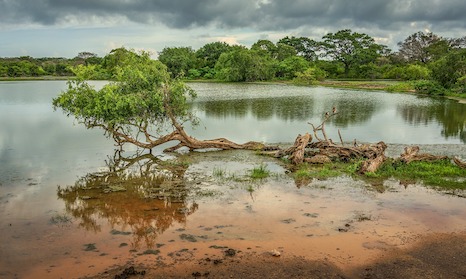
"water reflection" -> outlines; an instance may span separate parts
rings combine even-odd
[[[428,106],[420,107],[420,104],[400,104],[397,109],[399,113],[405,121],[414,125],[427,125],[433,122],[438,122],[442,124],[441,135],[446,138],[459,138],[464,143],[466,143],[466,105],[454,101],[441,99]]]
[[[205,112],[206,117],[223,119],[228,118],[232,118],[239,120],[246,118],[251,113],[254,118],[260,121],[273,119],[274,117],[284,121],[300,121],[307,122],[313,117],[322,115],[326,110],[330,110],[334,106],[339,108],[339,113],[336,117],[331,119],[331,123],[338,127],[346,127],[352,124],[364,123],[370,119],[376,111],[377,107],[376,103],[372,102],[360,102],[350,101],[346,99],[333,102],[325,106],[320,105],[316,108],[315,100],[307,97],[279,97],[281,98],[265,99],[225,100],[197,102],[193,105],[193,109]]]
[[[150,248],[154,247],[157,236],[161,234],[175,223],[185,224],[187,217],[195,212],[199,206],[195,203],[188,200],[189,191],[183,183],[183,177],[188,165],[163,162],[152,154],[136,154],[126,158],[119,152],[115,152],[114,156],[108,160],[106,170],[90,173],[76,181],[75,185],[64,188],[59,188],[57,196],[65,202],[66,212],[79,221],[79,226],[89,231],[97,232],[101,231],[101,222],[106,221],[111,225],[113,234],[128,234],[133,236],[133,247],[138,248],[144,245]]]

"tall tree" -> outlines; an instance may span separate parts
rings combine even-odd
[[[434,55],[433,54],[436,44],[439,48],[442,45],[441,42],[446,40],[441,37],[437,35],[430,32],[426,33],[419,31],[409,36],[402,42],[398,42],[399,49],[398,53],[406,62],[410,63],[414,62],[418,62],[426,64],[431,61]]]
[[[194,51],[191,47],[167,47],[160,52],[158,57],[159,61],[166,65],[172,77],[178,77],[186,75],[190,69],[196,67],[197,61],[196,55]]]
[[[318,56],[317,54],[319,50],[320,46],[319,43],[309,38],[305,37],[296,37],[292,36],[290,37],[286,36],[278,41],[278,43],[284,44],[293,47],[298,55],[303,57],[304,58],[309,61],[313,61],[317,60]]]
[[[196,56],[200,61],[201,66],[199,67],[205,67],[214,68],[217,61],[221,54],[230,51],[232,47],[226,43],[224,42],[212,42],[214,43],[209,43],[205,45],[196,51]]]
[[[374,39],[368,35],[363,33],[352,32],[350,29],[345,29],[334,33],[329,33],[323,37],[322,47],[325,57],[329,58],[335,61],[341,62],[344,66],[345,77],[346,75],[347,77],[352,67],[374,62],[381,54],[385,48],[384,46],[376,44]]]

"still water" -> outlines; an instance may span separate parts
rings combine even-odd
[[[314,181],[300,190],[278,162],[244,151],[190,154],[184,158],[187,164],[162,166],[158,157],[147,154],[137,155],[129,146],[123,155],[115,153],[112,140],[105,138],[101,130],[89,130],[52,108],[51,99],[67,86],[63,81],[0,82],[0,278],[75,278],[100,272],[113,265],[124,265],[127,261],[175,264],[186,258],[218,253],[211,245],[227,246],[245,250],[253,248],[261,252],[279,247],[287,252],[315,259],[325,257],[342,266],[351,263],[344,259],[348,254],[355,265],[382,251],[364,248],[368,242],[404,245],[424,232],[442,232],[463,231],[466,226],[466,208],[464,198],[444,195],[417,184],[406,187],[399,185],[398,181],[388,181],[376,187],[348,177],[342,177],[328,181]],[[309,123],[319,124],[324,112],[336,107],[340,113],[326,126],[329,136],[335,139],[339,128],[344,140],[368,142],[384,141],[390,144],[428,144],[461,151],[455,154],[466,159],[466,105],[444,99],[435,99],[404,94],[287,86],[279,85],[191,83],[199,96],[192,104],[192,109],[200,119],[200,125],[189,132],[194,136],[203,139],[225,137],[238,142],[254,140],[272,143],[292,143],[297,135],[310,131]],[[265,164],[273,174],[270,178],[259,182],[249,180],[246,173],[259,164]],[[340,234],[349,227],[355,234]],[[104,82],[95,82],[95,86],[102,86]]]

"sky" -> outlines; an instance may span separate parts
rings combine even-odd
[[[324,35],[346,29],[367,34],[375,39],[377,43],[384,44],[393,50],[397,50],[397,43],[418,31],[431,32],[446,38],[458,38],[466,36],[466,0],[460,0],[0,0],[0,57],[30,56],[35,57],[61,57],[72,58],[85,51],[104,56],[113,49],[120,47],[150,51],[155,56],[166,47],[180,47],[189,46],[196,50],[208,43],[220,41],[249,47],[260,39],[267,39],[275,42],[286,36],[308,37],[320,41]]]

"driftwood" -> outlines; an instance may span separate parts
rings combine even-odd
[[[375,144],[358,144],[355,139],[352,144],[345,146],[342,136],[338,129],[339,144],[335,144],[327,135],[325,129],[325,123],[332,117],[338,114],[334,107],[332,112],[326,112],[321,124],[317,126],[309,123],[312,127],[313,137],[308,133],[302,135],[298,135],[293,146],[285,149],[281,149],[271,152],[265,152],[262,154],[271,155],[278,158],[286,157],[294,166],[302,163],[319,164],[323,164],[335,161],[339,161],[348,162],[356,160],[363,160],[360,169],[357,171],[362,174],[369,172],[376,172],[386,160],[385,152],[387,145],[382,141]],[[408,164],[413,161],[426,161],[431,162],[441,160],[450,159],[446,156],[440,156],[424,153],[419,153],[419,146],[410,146],[405,149],[398,160],[404,163]],[[457,158],[453,158],[454,163],[462,168],[466,168],[466,163]]]
[[[357,145],[356,142],[351,146],[345,146],[340,131],[339,132],[340,145],[335,144],[327,135],[325,129],[325,122],[337,114],[335,107],[332,112],[326,112],[323,120],[321,124],[317,126],[310,124],[313,130],[314,137],[316,141],[312,142],[313,138],[309,133],[302,135],[298,135],[293,146],[286,149],[276,151],[273,155],[278,158],[287,156],[292,164],[297,165],[304,162],[314,164],[321,164],[328,163],[332,161],[341,161],[348,162],[355,159],[365,159],[365,162],[360,170],[363,173],[368,171],[372,172],[376,171],[385,160],[384,152],[387,146],[383,141],[376,144],[369,144]]]
[[[404,153],[401,154],[399,160],[407,164],[414,161],[426,161],[431,162],[441,160],[449,159],[449,157],[447,156],[436,156],[431,154],[423,153],[419,153],[420,148],[417,146],[410,146],[404,148]]]
[[[305,149],[310,141],[312,140],[312,136],[308,133],[307,133],[303,135],[298,135],[293,146],[289,149],[288,148],[287,153],[291,154],[289,157],[289,159],[292,163],[296,165],[304,162]]]

